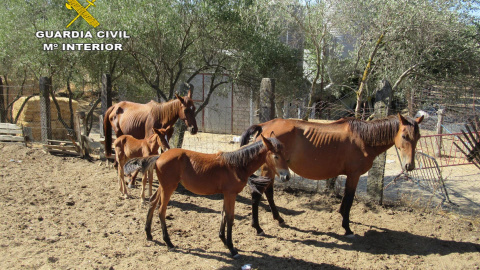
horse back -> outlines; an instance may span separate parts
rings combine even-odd
[[[242,183],[233,170],[224,164],[218,154],[207,154],[178,148],[174,148],[163,153],[157,161],[157,167],[159,174],[159,178],[163,186],[165,185],[171,187],[176,184],[181,183],[187,190],[200,195],[209,195],[227,192],[240,192],[247,182]],[[237,180],[230,182],[232,178]]]
[[[142,139],[151,134],[146,134],[145,130],[147,130],[145,126],[149,117],[151,109],[151,105],[141,104],[127,101],[123,101],[116,104],[110,115],[110,119],[113,128],[117,136],[124,134],[133,136],[133,137],[138,139]]]
[[[267,136],[273,132],[278,139],[284,144],[286,158],[289,162],[289,168],[299,175],[306,178],[319,180],[334,177],[341,174],[350,174],[353,167],[355,167],[365,160],[364,154],[361,143],[351,133],[348,123],[342,120],[329,123],[319,123],[300,120],[281,119],[277,119],[268,125],[264,125],[262,135]]]

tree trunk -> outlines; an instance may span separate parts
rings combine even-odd
[[[3,82],[1,76],[0,78],[0,122],[5,123],[6,121],[6,114],[4,96]]]
[[[373,62],[373,58],[374,58],[380,46],[386,31],[384,31],[380,36],[377,41],[373,51],[372,52],[370,56],[367,64],[365,68],[359,88],[357,92],[356,91],[357,99],[355,113],[355,117],[358,118],[360,117],[360,111],[362,103],[362,98],[363,92],[365,88],[365,85],[371,70]]]
[[[261,82],[260,91],[260,109],[259,120],[261,123],[269,121],[275,117],[275,79],[267,78],[263,78]]]
[[[374,159],[372,168],[368,171],[367,186],[367,193],[371,199],[382,205],[383,199],[384,175],[386,160],[386,151],[378,156]],[[377,91],[375,99],[377,100],[374,105],[375,111],[375,118],[377,119],[386,117],[389,113],[390,106],[392,97],[392,87],[388,81],[384,80],[383,85],[381,90]]]

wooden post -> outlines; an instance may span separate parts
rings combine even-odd
[[[83,153],[81,141],[82,140],[81,127],[81,121],[80,112],[77,111],[74,117],[74,128],[77,144],[78,142],[78,147],[81,148],[76,150],[80,153],[81,156]]]
[[[75,132],[77,136],[77,141],[79,142],[80,152],[80,156],[83,157],[89,157],[89,153],[87,145],[86,146],[85,134],[87,134],[87,129],[86,116],[85,112],[81,111],[75,113]]]
[[[444,113],[444,109],[439,109],[437,112],[438,119],[437,124],[437,134],[443,134],[443,125]],[[437,142],[437,148],[435,151],[435,156],[437,157],[441,157],[442,155],[442,137],[440,136]]]
[[[0,78],[0,122],[5,123],[6,121],[6,114],[4,96],[3,82],[1,76]]]
[[[102,119],[100,122],[100,136],[104,138],[103,129],[103,117],[108,108],[112,106],[112,95],[111,93],[112,89],[112,85],[111,78],[110,74],[103,74],[102,77],[102,81],[101,102],[101,113],[100,118]]]
[[[275,79],[267,78],[263,78],[261,82],[260,91],[260,104],[259,121],[262,123],[270,120],[275,117]]]
[[[368,171],[367,186],[367,193],[370,198],[382,205],[383,201],[384,175],[386,160],[386,151],[378,156],[374,159],[372,168]],[[382,88],[376,94],[374,108],[374,114],[376,119],[384,118],[388,115],[392,97],[392,88],[390,84],[387,80],[384,80]]]
[[[50,104],[50,100],[49,93],[51,85],[51,79],[47,77],[41,77],[39,81],[40,97],[40,111],[41,133],[41,138],[42,142],[46,144],[51,137],[52,132],[51,131],[51,121]]]

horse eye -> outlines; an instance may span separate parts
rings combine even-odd
[[[406,135],[402,135],[402,138],[406,140],[407,139]]]
[[[276,155],[274,155],[274,158],[276,159],[280,158]]]

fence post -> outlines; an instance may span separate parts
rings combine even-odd
[[[100,136],[104,138],[103,129],[103,118],[108,108],[112,106],[112,99],[111,94],[112,88],[111,75],[109,74],[103,74],[102,76],[102,80],[101,101],[101,113],[99,117],[100,126],[99,131],[100,129]]]
[[[374,159],[372,168],[368,171],[367,186],[367,193],[370,198],[382,205],[383,201],[384,175],[386,160],[386,151],[378,156]],[[374,110],[375,118],[377,119],[386,117],[388,115],[392,97],[392,88],[390,84],[387,80],[383,80],[383,85],[381,89],[377,91],[375,98]]]
[[[275,79],[269,78],[263,78],[261,82],[260,89],[260,106],[259,119],[260,123],[268,121],[275,117]]]
[[[438,119],[437,124],[437,134],[442,134],[443,132],[443,125],[444,113],[444,109],[439,109],[437,112]],[[442,139],[441,135],[438,139],[437,143],[437,147],[435,150],[435,156],[437,157],[441,157],[442,155]]]
[[[48,140],[51,139],[51,119],[50,104],[50,100],[49,93],[51,85],[51,79],[47,77],[41,77],[39,81],[40,99],[40,112],[41,134],[41,139],[43,143],[48,143]]]
[[[6,123],[6,113],[4,101],[4,95],[3,82],[1,76],[0,79],[0,122]]]

